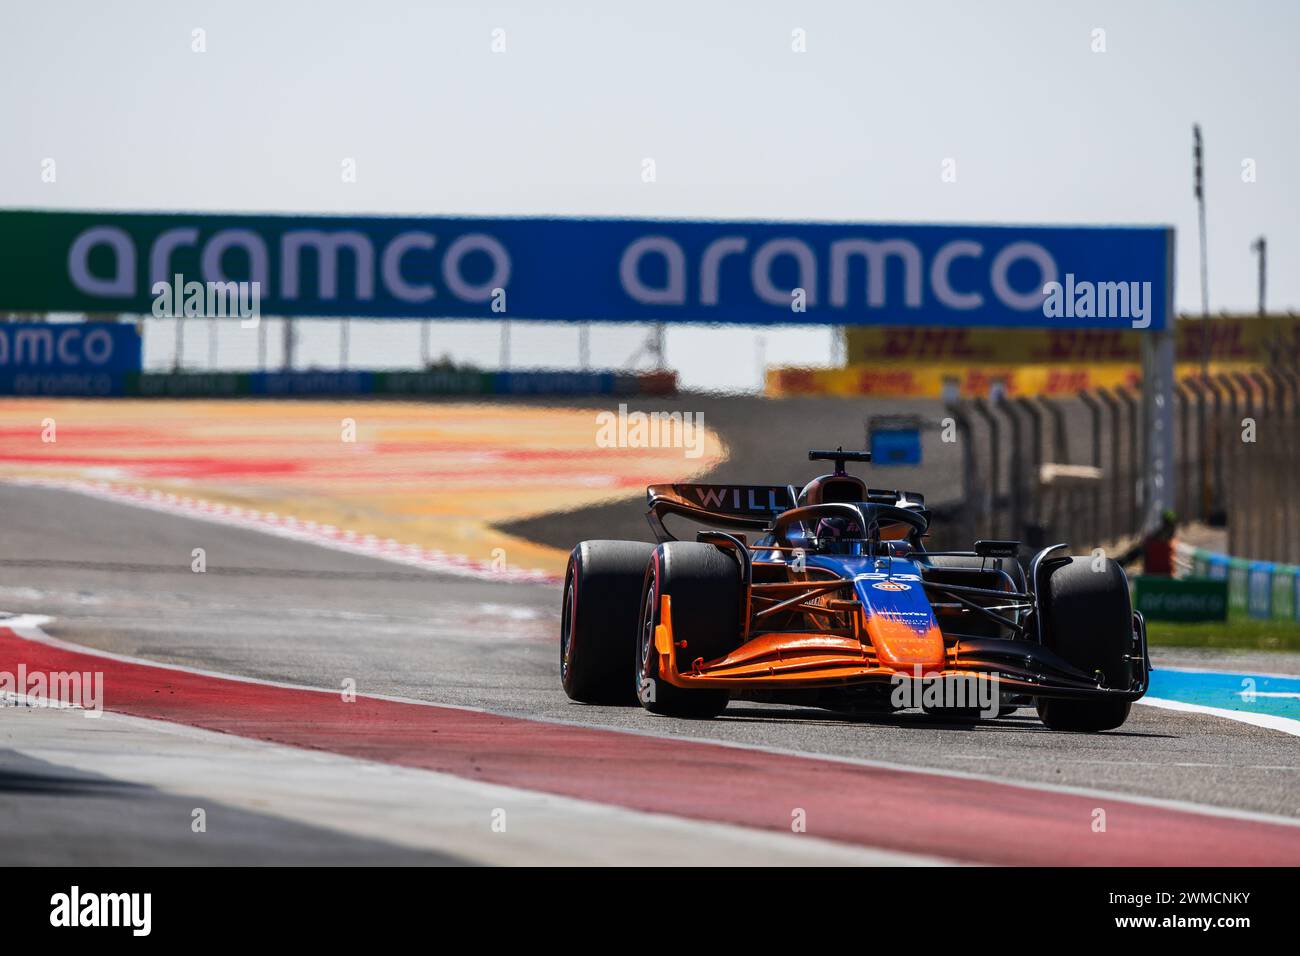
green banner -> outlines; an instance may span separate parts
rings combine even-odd
[[[374,392],[378,394],[399,395],[466,395],[489,394],[494,391],[494,373],[474,370],[444,369],[434,369],[425,371],[377,372],[375,378]]]
[[[1138,576],[1135,580],[1135,606],[1148,620],[1184,621],[1220,621],[1228,619],[1228,587],[1226,581],[1203,578],[1174,578],[1150,576]]]

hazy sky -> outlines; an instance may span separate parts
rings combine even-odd
[[[1191,124],[1199,120],[1206,136],[1211,308],[1253,310],[1257,299],[1253,238],[1269,238],[1269,305],[1300,310],[1300,57],[1300,2],[802,2],[529,4],[356,2],[3,2],[0,6],[0,58],[7,76],[0,98],[0,207],[391,213],[547,214],[894,221],[1174,224],[1177,230],[1177,308],[1199,309],[1195,210],[1191,186]],[[754,336],[703,329],[671,333],[668,358],[694,383],[745,384],[756,378]],[[766,355],[773,362],[826,359],[828,336],[817,332],[767,331]],[[439,324],[440,348],[494,362],[496,337],[484,326]],[[627,329],[598,338],[596,361],[622,361],[637,333]],[[516,334],[516,354],[556,348],[553,331]],[[343,159],[356,159],[357,182],[341,182]],[[45,158],[57,161],[57,182],[40,181]],[[657,182],[641,181],[644,158],[655,159]],[[946,158],[956,159],[957,182],[940,179]],[[192,52],[194,29],[205,30],[206,53]],[[1241,181],[1244,159],[1255,160],[1256,182]],[[791,50],[795,29],[806,32],[806,53]],[[504,31],[505,53],[491,51],[497,28]],[[1092,52],[1097,29],[1104,30],[1105,52]]]

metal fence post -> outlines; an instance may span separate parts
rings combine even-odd
[[[1259,456],[1258,452],[1259,418],[1254,385],[1244,373],[1230,373],[1233,380],[1241,389],[1244,397],[1244,415],[1253,422],[1254,449],[1247,448],[1243,438],[1239,418],[1237,440],[1244,485],[1246,491],[1243,503],[1244,526],[1246,531],[1245,557],[1262,558],[1262,536],[1257,519],[1257,505],[1259,486]]]
[[[1210,491],[1206,480],[1208,476],[1208,463],[1205,458],[1207,437],[1207,394],[1202,382],[1193,377],[1186,380],[1180,387],[1180,394],[1183,398],[1182,430],[1184,494],[1183,513],[1189,518],[1194,515],[1201,521],[1208,520],[1210,508]],[[1191,431],[1192,410],[1187,403],[1196,402],[1195,417],[1200,426],[1196,441],[1196,453],[1193,459]],[[1191,493],[1195,486],[1195,494]]]
[[[1219,378],[1228,398],[1228,413],[1231,417],[1225,424],[1222,448],[1227,479],[1225,491],[1225,506],[1230,553],[1242,557],[1249,556],[1250,540],[1247,517],[1244,509],[1248,490],[1241,472],[1240,437],[1241,417],[1244,406],[1238,383],[1228,374]]]
[[[1065,423],[1064,413],[1058,401],[1045,395],[1041,395],[1036,398],[1045,435],[1050,425],[1050,442],[1045,440],[1043,444],[1050,461],[1064,465],[1071,464],[1068,434]],[[1060,534],[1055,535],[1056,540],[1066,540],[1076,544],[1085,533],[1080,518],[1080,489],[1069,487],[1062,488],[1058,485],[1053,491],[1051,499],[1055,513],[1061,516]],[[1041,467],[1040,463],[1038,488],[1042,495]]]
[[[1282,406],[1279,413],[1279,431],[1283,437],[1282,452],[1279,463],[1279,482],[1280,504],[1283,510],[1284,527],[1282,560],[1288,563],[1296,563],[1300,558],[1300,543],[1294,540],[1293,530],[1297,531],[1294,513],[1296,506],[1295,498],[1288,491],[1300,470],[1300,458],[1296,455],[1300,445],[1300,438],[1297,434],[1300,424],[1297,420],[1300,401],[1300,380],[1292,370],[1275,364],[1267,372],[1274,379]]]
[[[1040,529],[1047,523],[1041,491],[1041,479],[1043,459],[1042,418],[1041,412],[1028,397],[1019,397],[1014,400],[1015,406],[1024,411],[1029,420],[1030,454],[1030,464],[1025,477],[1028,491],[1026,512],[1028,516],[1028,521]]]
[[[1106,389],[1102,388],[1097,390],[1098,396],[1105,405],[1111,416],[1110,441],[1110,474],[1111,497],[1110,506],[1107,510],[1108,518],[1106,535],[1112,544],[1116,543],[1120,536],[1120,510],[1122,490],[1122,479],[1120,461],[1121,433],[1121,413],[1119,400]]]
[[[1226,497],[1224,423],[1226,408],[1223,387],[1214,377],[1199,380],[1213,398],[1213,408],[1208,429],[1201,435],[1202,454],[1209,457],[1211,466],[1206,468],[1204,476],[1211,479],[1211,488],[1209,494],[1209,513],[1206,518],[1212,522],[1221,516],[1226,522],[1227,501]]]
[[[1022,482],[1023,478],[1022,423],[1014,411],[1010,400],[1003,394],[996,399],[995,409],[1006,416],[1011,428],[1011,453],[1008,478],[1010,537],[1018,540],[1023,538],[1023,509]]]
[[[987,538],[999,538],[1001,523],[1000,519],[1001,507],[998,496],[998,491],[1000,472],[1000,427],[996,417],[990,410],[983,399],[977,398],[972,401],[972,408],[986,424],[989,437],[989,493],[987,515]]]
[[[1095,547],[1101,544],[1105,533],[1101,513],[1102,481],[1106,480],[1102,467],[1102,409],[1097,397],[1086,391],[1078,393],[1080,399],[1089,412],[1091,424],[1090,463],[1101,472],[1102,477],[1094,487],[1090,496],[1092,513],[1090,525],[1090,543]]]
[[[1191,403],[1195,394],[1186,383],[1175,385],[1174,392],[1178,402],[1178,446],[1175,451],[1175,464],[1178,472],[1177,499],[1176,509],[1181,518],[1190,518],[1192,511],[1191,485],[1190,472],[1192,458],[1190,444],[1190,421]]]
[[[1052,460],[1059,463],[1066,464],[1071,462],[1068,431],[1066,425],[1064,412],[1060,405],[1059,400],[1043,395],[1038,397],[1038,402],[1042,409],[1052,418]]]
[[[1282,548],[1279,533],[1282,527],[1281,515],[1283,507],[1278,494],[1277,484],[1279,457],[1278,452],[1282,436],[1277,413],[1278,396],[1274,394],[1271,380],[1257,369],[1248,373],[1248,377],[1259,390],[1261,400],[1257,425],[1256,457],[1259,464],[1257,480],[1260,494],[1254,504],[1259,520],[1262,557],[1266,560],[1280,561]]]
[[[953,419],[956,426],[961,444],[963,517],[961,522],[964,541],[973,541],[976,536],[975,526],[977,509],[975,465],[972,430],[970,421],[957,401],[946,403],[946,410]]]
[[[1129,434],[1128,491],[1127,497],[1129,515],[1127,535],[1132,535],[1140,532],[1142,504],[1139,499],[1139,482],[1138,467],[1142,459],[1140,445],[1139,400],[1126,386],[1116,389],[1117,395],[1125,409]]]

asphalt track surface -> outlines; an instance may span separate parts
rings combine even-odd
[[[47,633],[75,645],[212,672],[320,688],[337,688],[350,679],[359,694],[392,696],[515,717],[534,742],[578,728],[612,728],[659,740],[702,739],[751,748],[758,754],[792,753],[958,773],[949,798],[956,821],[963,788],[974,794],[986,779],[1051,785],[1300,819],[1300,769],[1294,736],[1216,717],[1138,706],[1122,730],[1102,735],[1061,734],[1044,729],[1030,711],[972,727],[941,724],[917,714],[868,719],[769,705],[734,703],[720,720],[693,722],[654,717],[636,708],[591,707],[568,702],[558,685],[558,588],[544,585],[505,585],[426,572],[235,528],[54,490],[0,485],[6,532],[0,540],[0,609],[50,616]],[[323,839],[313,826],[216,806],[232,820],[228,842],[130,839],[131,834],[151,832],[150,818],[176,813],[169,796],[6,752],[0,743],[0,840],[11,862],[355,862],[436,863],[474,861],[474,853],[415,852],[380,839]],[[207,572],[191,571],[192,549],[206,549]],[[1035,861],[1051,862],[1051,847],[1039,847]],[[1291,660],[1278,657],[1273,669],[1293,669]]]

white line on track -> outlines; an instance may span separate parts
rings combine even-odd
[[[1174,711],[1205,714],[1276,731],[1300,737],[1300,721],[1278,715],[1233,710],[1147,696],[1138,701],[1139,704]]]
[[[1233,770],[1282,771],[1300,773],[1300,765],[1265,764],[1261,765],[1243,765],[1226,763],[1181,761],[1173,761],[1156,764],[1147,763],[1143,766],[1152,766]],[[1108,766],[1114,766],[1114,761],[1105,759],[1082,759],[1054,757],[1036,762],[1039,766],[1048,767],[1063,764]],[[945,756],[955,760],[996,761],[1000,759],[997,755],[952,753]]]
[[[104,482],[62,479],[12,478],[5,483],[23,487],[52,488],[125,505],[139,507],[192,519],[238,527],[334,550],[445,574],[506,583],[559,584],[559,577],[541,570],[496,566],[491,562],[367,535],[271,512],[264,512],[175,494]]]

